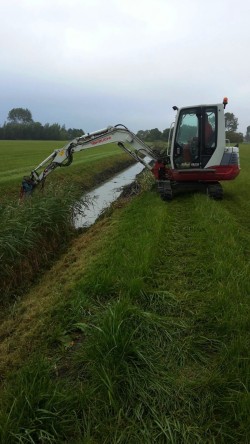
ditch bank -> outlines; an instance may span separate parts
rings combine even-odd
[[[125,170],[135,163],[132,159],[125,159],[114,162],[107,168],[93,175],[86,183],[76,184],[72,177],[70,190],[64,183],[52,183],[45,188],[45,193],[36,195],[31,199],[22,204],[15,202],[1,206],[1,231],[0,254],[1,262],[0,275],[1,281],[0,292],[1,296],[0,304],[9,306],[26,292],[40,278],[42,274],[50,268],[55,260],[59,258],[61,254],[67,250],[71,242],[78,234],[72,223],[72,210],[81,190],[88,191],[91,184],[96,186],[111,178],[116,174]],[[89,208],[94,209],[95,202],[82,208],[82,214]],[[105,203],[104,208],[101,209],[100,213],[110,206]],[[118,194],[122,193],[121,186]],[[113,178],[114,183],[118,181]],[[135,165],[131,168],[139,166]]]

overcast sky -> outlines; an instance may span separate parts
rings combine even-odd
[[[228,112],[233,112],[239,121],[239,131],[246,132],[246,128],[250,123],[250,0],[164,0],[2,0],[1,5],[2,20],[0,29],[1,61],[1,72],[0,91],[1,95],[0,126],[5,122],[9,110],[16,107],[29,108],[35,121],[64,124],[68,127],[80,128],[88,132],[121,122],[133,130],[158,128],[162,130],[169,127],[174,117],[173,105],[182,106],[222,102],[224,95],[229,98]]]

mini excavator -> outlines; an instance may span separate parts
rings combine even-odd
[[[223,189],[220,182],[226,180],[231,180],[236,178],[240,171],[239,156],[239,149],[237,145],[229,146],[225,139],[225,120],[224,111],[229,99],[224,98],[223,103],[208,105],[199,105],[179,108],[174,105],[173,109],[177,112],[175,121],[171,126],[169,136],[168,150],[162,154],[158,153],[139,138],[125,126],[120,124],[89,133],[74,139],[62,148],[56,150],[33,170],[30,175],[23,178],[21,192],[23,196],[30,195],[38,184],[43,184],[47,176],[58,167],[68,166],[72,163],[74,153],[94,147],[111,143],[117,143],[119,147],[151,171],[155,177],[159,193],[164,200],[172,200],[176,190],[203,189],[211,199],[219,200],[223,198]],[[149,163],[144,159],[150,158]]]

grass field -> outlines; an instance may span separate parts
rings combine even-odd
[[[32,170],[38,165],[56,149],[63,147],[68,142],[58,141],[28,141],[0,141],[0,154],[1,158],[0,169],[0,186],[2,191],[9,193],[13,193],[16,189],[19,190],[23,175],[29,175]],[[54,182],[59,176],[60,178],[75,175],[80,175],[82,172],[82,177],[78,179],[84,181],[84,172],[91,168],[91,176],[99,168],[93,165],[99,161],[103,161],[108,159],[109,165],[112,158],[124,158],[122,151],[114,144],[109,144],[103,147],[95,147],[90,150],[83,151],[75,154],[73,163],[70,167],[56,170],[50,177],[50,181]]]
[[[249,354],[250,344],[249,304],[250,288],[250,235],[249,208],[250,180],[250,146],[244,145],[240,150],[242,170],[237,180],[223,184],[225,195],[224,201],[213,201],[200,194],[182,194],[169,204],[162,201],[153,188],[142,187],[142,192],[133,199],[126,198],[114,205],[112,212],[74,240],[70,248],[27,294],[10,306],[3,319],[0,329],[0,367],[5,380],[1,388],[0,436],[1,443],[108,443],[157,443],[161,444],[226,443],[248,444],[250,440]]]

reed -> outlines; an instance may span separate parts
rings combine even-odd
[[[73,234],[72,214],[72,210],[76,196],[76,191],[72,188],[67,190],[66,192],[59,187],[48,187],[45,195],[38,194],[21,202],[13,201],[9,201],[1,205],[0,224],[0,256],[1,264],[0,269],[1,291],[1,297],[2,301],[7,297],[18,291],[26,289],[24,288],[40,270],[47,266],[49,262],[58,250],[62,250],[66,243]]]

